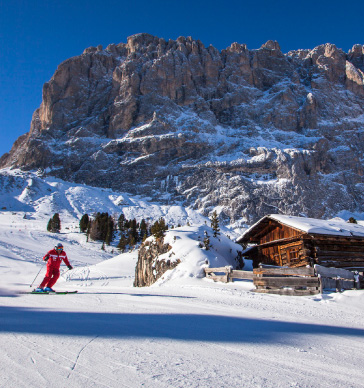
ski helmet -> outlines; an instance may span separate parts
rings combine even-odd
[[[58,243],[55,247],[56,251],[58,249],[63,250],[63,244],[62,243]]]

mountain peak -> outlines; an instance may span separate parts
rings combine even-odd
[[[357,45],[347,54],[332,44],[321,45],[311,50],[298,50],[282,55],[278,42],[270,40],[257,50],[250,50],[243,44],[233,43],[228,49],[220,51],[188,36],[168,41],[146,33],[131,35],[126,43],[85,49],[84,55],[71,58],[59,65],[51,80],[44,85],[42,105],[34,112],[29,136],[22,136],[0,160],[0,167],[41,168],[63,179],[147,195],[167,202],[184,201],[206,214],[217,207],[226,220],[242,217],[248,221],[277,210],[291,214],[305,213],[313,217],[331,216],[343,208],[353,211],[364,211],[361,186],[364,167],[362,160],[364,149],[362,136],[364,121],[364,63],[363,46]]]

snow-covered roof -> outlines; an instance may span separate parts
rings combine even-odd
[[[343,220],[339,219],[325,220],[310,218],[277,214],[272,214],[264,217],[245,231],[243,235],[236,242],[241,242],[250,237],[258,225],[266,222],[269,220],[275,220],[285,225],[302,231],[308,234],[321,235],[331,235],[345,237],[360,237],[364,238],[364,226],[353,223],[349,223]]]

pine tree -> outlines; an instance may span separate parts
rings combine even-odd
[[[47,230],[48,232],[52,232],[52,218],[50,218],[47,225]]]
[[[127,241],[130,248],[133,248],[136,244],[136,242],[134,236],[131,234],[129,234],[128,239]]]
[[[124,252],[126,248],[127,244],[127,240],[124,235],[125,234],[121,234],[121,236],[118,244],[117,247],[121,252]]]
[[[214,233],[213,234],[214,237],[218,237],[216,236],[220,235],[219,220],[216,210],[212,213],[211,220],[211,227]]]
[[[111,244],[112,238],[112,232],[108,229],[107,233],[105,237],[105,243],[109,246]]]
[[[137,225],[136,222],[131,224],[133,225],[132,226],[129,233],[133,237],[133,241],[135,241],[135,243],[139,242],[139,234],[137,229]]]
[[[140,238],[143,242],[148,236],[148,226],[145,220],[146,219],[142,219],[141,223],[140,224]]]
[[[168,230],[168,227],[166,226],[164,218],[161,217],[160,219],[153,224],[151,228],[151,232],[156,239],[163,238],[165,234],[165,231]]]
[[[110,245],[113,239],[114,235],[114,221],[111,215],[107,219],[106,232],[105,241],[107,245]]]
[[[110,219],[112,220],[112,216],[109,217],[108,213],[100,213],[98,212],[95,217],[95,219],[91,222],[89,235],[92,240],[106,241],[105,240],[109,230],[111,233],[111,223]],[[110,235],[111,240],[110,241],[112,240],[112,232]],[[112,221],[112,225],[113,225],[113,221]]]
[[[55,213],[53,217],[53,228],[54,232],[59,233],[61,229],[61,221],[58,213]]]
[[[58,213],[55,213],[52,218],[48,221],[47,227],[47,231],[54,233],[59,233],[61,229],[61,221]]]
[[[124,229],[126,220],[124,215],[125,214],[121,213],[118,220],[118,229],[121,231],[125,230]]]
[[[88,214],[84,214],[81,218],[79,225],[80,228],[80,232],[85,233],[87,231],[89,223],[89,218]]]

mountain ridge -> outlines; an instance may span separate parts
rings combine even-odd
[[[363,211],[364,91],[364,45],[355,45],[347,54],[332,44],[321,45],[311,50],[295,50],[283,55],[277,42],[269,41],[259,49],[249,51],[244,44],[235,43],[221,52],[211,45],[206,48],[200,41],[182,37],[167,41],[144,33],[130,36],[126,43],[85,49],[82,55],[68,59],[59,65],[51,80],[44,85],[42,105],[34,112],[29,134],[22,135],[15,143],[11,151],[0,158],[0,166],[27,169],[40,169],[45,173],[67,180],[145,195],[164,202],[182,201],[206,214],[217,208],[222,220],[235,220],[241,218],[250,223],[267,213],[277,212],[295,215],[302,214],[320,218],[333,216],[342,210]]]

